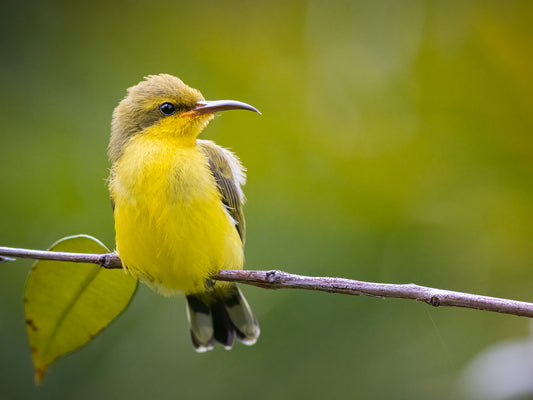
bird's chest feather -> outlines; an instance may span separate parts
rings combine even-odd
[[[209,169],[207,157],[195,147],[180,147],[171,142],[162,144],[152,140],[145,143],[141,141],[131,144],[117,165],[111,181],[111,192],[115,202],[115,225],[117,233],[117,246],[124,239],[130,242],[139,242],[139,246],[150,248],[155,247],[165,251],[188,253],[198,250],[205,245],[216,249],[222,247],[229,230],[235,230],[226,212],[213,176]]]
[[[156,146],[154,142],[143,143],[139,141],[130,145],[112,171],[110,187],[115,204],[115,225],[117,249],[127,269],[160,289],[162,293],[171,294],[177,289],[189,292],[199,290],[208,276],[221,268],[242,268],[242,245],[236,230],[225,210],[215,181],[210,172],[207,159],[197,148],[181,148],[170,143],[165,146]]]
[[[210,172],[207,158],[195,147],[180,147],[171,141],[159,142],[140,140],[136,143],[132,143],[119,162],[111,183],[111,190],[115,202],[131,206],[145,212],[160,212],[169,208],[184,212],[195,205],[200,206],[210,204],[220,206],[220,197],[213,177]]]

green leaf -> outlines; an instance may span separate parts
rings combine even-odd
[[[137,281],[121,269],[106,269],[95,264],[40,260],[35,263],[26,283],[24,302],[27,328],[35,372],[35,383],[40,383],[48,368],[56,358],[83,345],[92,339],[106,327],[129,303],[137,287]],[[78,235],[61,239],[50,247],[49,251],[78,252],[98,254],[110,252],[98,239],[85,235]]]

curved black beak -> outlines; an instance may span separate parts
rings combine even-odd
[[[252,111],[261,114],[261,112],[254,107],[250,105],[243,102],[231,100],[219,100],[217,101],[201,101],[197,102],[195,108],[188,112],[192,114],[200,115],[208,113],[214,113],[219,111],[234,110],[239,109]]]

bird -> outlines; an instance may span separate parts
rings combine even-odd
[[[200,91],[190,87],[177,77],[168,74],[148,75],[140,83],[127,89],[127,94],[113,111],[108,154],[111,164],[108,183],[115,221],[116,250],[126,271],[162,295],[169,297],[185,294],[191,340],[196,352],[210,351],[217,342],[231,350],[235,338],[246,345],[254,345],[260,333],[259,325],[248,303],[235,283],[216,281],[209,278],[222,269],[242,269],[244,260],[243,252],[246,230],[243,208],[245,198],[242,188],[246,181],[246,172],[239,159],[230,151],[209,140],[198,139],[199,135],[219,111],[230,110],[248,110],[261,114],[255,107],[237,100],[206,101]]]

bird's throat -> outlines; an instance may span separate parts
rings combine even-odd
[[[168,142],[183,148],[196,146],[196,140],[199,135],[214,117],[211,113],[206,115],[194,116],[185,116],[177,115],[173,117],[164,119],[158,124],[150,127],[141,133],[142,136],[147,136],[158,142],[163,143]]]

